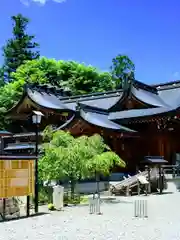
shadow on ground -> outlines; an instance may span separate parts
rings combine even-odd
[[[163,195],[174,194],[174,192],[168,191],[170,192],[165,192],[159,193],[159,192],[151,194],[154,195],[160,196]]]
[[[102,203],[109,204],[116,204],[120,203],[127,204],[133,204],[133,201],[127,201],[115,199],[116,200],[110,200],[102,201]]]
[[[13,217],[9,217],[9,216],[4,219],[0,221],[0,223],[2,223],[10,221],[15,221],[25,219],[36,217],[43,216],[43,215],[47,215],[50,213],[44,212],[40,212],[42,213],[35,214],[31,214],[31,215],[27,217],[27,216]]]

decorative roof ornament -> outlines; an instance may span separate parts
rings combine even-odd
[[[28,89],[31,89],[31,91],[38,91],[40,93],[46,92],[47,94],[51,94],[56,96],[59,97],[65,97],[70,96],[72,95],[69,89],[65,88],[60,88],[56,86],[54,86],[50,84],[44,84],[32,83],[28,83],[30,84],[25,84],[24,86],[24,90],[26,93]]]
[[[135,79],[134,78],[134,71],[130,70],[131,71],[127,70],[126,73],[125,77],[122,79],[122,88],[125,92],[126,91],[130,90],[133,83]]]
[[[78,113],[81,109],[81,107],[79,101],[76,101],[76,110]]]

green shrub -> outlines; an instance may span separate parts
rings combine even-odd
[[[83,204],[87,204],[89,202],[88,197],[89,196],[82,196],[80,199],[80,203]]]
[[[52,211],[55,210],[55,206],[51,203],[49,203],[48,206],[48,210]]]
[[[40,187],[39,196],[39,203],[42,204],[47,204],[52,202],[53,201],[52,197],[53,189],[50,187],[46,187],[42,186]]]
[[[64,193],[64,206],[67,206],[69,204],[73,204],[77,205],[75,204],[80,204],[80,195],[79,194],[75,194],[74,193],[73,198],[71,196],[71,194],[70,196],[67,192],[65,195]]]

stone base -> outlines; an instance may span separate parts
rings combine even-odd
[[[15,198],[6,198],[5,213],[5,217],[19,217],[20,215],[20,208],[18,202]],[[2,216],[3,214],[3,199],[0,199],[0,212]]]

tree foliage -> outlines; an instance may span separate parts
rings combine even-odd
[[[114,58],[112,60],[111,72],[113,80],[114,80],[116,86],[120,86],[123,80],[125,80],[129,74],[134,78],[135,66],[131,59],[128,56],[119,54]]]
[[[94,176],[96,172],[107,175],[110,173],[110,169],[115,165],[125,167],[125,163],[113,152],[110,149],[104,142],[102,137],[96,134],[90,137],[84,136],[74,138],[70,133],[62,131],[53,131],[48,127],[44,132],[44,136],[46,140],[51,140],[48,142],[43,144],[42,152],[42,156],[39,162],[39,167],[40,175],[42,180],[58,180],[66,178],[71,180],[71,183],[74,183],[78,180]]]
[[[3,52],[4,62],[3,66],[1,70],[1,78],[4,77],[6,82],[12,81],[12,77],[11,73],[15,72],[17,68],[23,64],[26,60],[30,60],[39,58],[39,52],[35,50],[39,45],[38,43],[34,42],[34,35],[28,35],[26,32],[27,26],[29,22],[29,19],[25,17],[20,14],[11,17],[13,24],[13,37],[10,39],[8,39],[6,44],[3,48]]]
[[[85,66],[84,64],[80,64],[76,62],[70,61],[57,61],[54,59],[48,59],[44,57],[44,58],[28,61],[27,61],[22,65],[18,67],[16,71],[11,73],[11,77],[13,78],[13,82],[7,84],[0,88],[1,93],[0,96],[0,111],[1,115],[0,120],[0,124],[1,130],[7,126],[4,117],[4,113],[14,105],[21,98],[23,90],[24,85],[28,83],[47,84],[51,84],[55,86],[70,90],[73,95],[79,94],[111,90],[113,87],[110,74],[105,72],[99,72],[94,68],[90,66]]]
[[[12,17],[13,25],[13,37],[7,41],[7,45],[3,47],[4,64],[0,71],[0,128],[3,129],[8,128],[8,123],[4,117],[6,112],[21,98],[24,85],[28,83],[49,84],[71,91],[72,95],[93,93],[96,92],[101,92],[115,89],[124,77],[127,70],[130,69],[134,71],[134,65],[128,57],[123,55],[119,55],[113,59],[113,64],[111,68],[111,73],[107,72],[101,72],[93,66],[87,66],[74,61],[67,61],[51,59],[47,59],[46,57],[39,58],[39,52],[35,50],[38,45],[34,40],[34,36],[26,34],[26,30],[29,20],[20,14]],[[4,84],[4,76],[6,79],[6,84]]]
[[[105,91],[113,89],[113,85],[111,79],[111,75],[107,72],[100,72],[95,68],[91,66],[87,66],[74,61],[62,61],[64,60],[57,61],[54,59],[48,59],[44,57],[38,60],[28,61],[25,64],[18,68],[16,72],[12,74],[13,79],[17,81],[25,79],[26,82],[30,81],[41,82],[45,82],[55,86],[61,87],[67,89],[71,91],[73,95],[90,93],[94,92]]]

